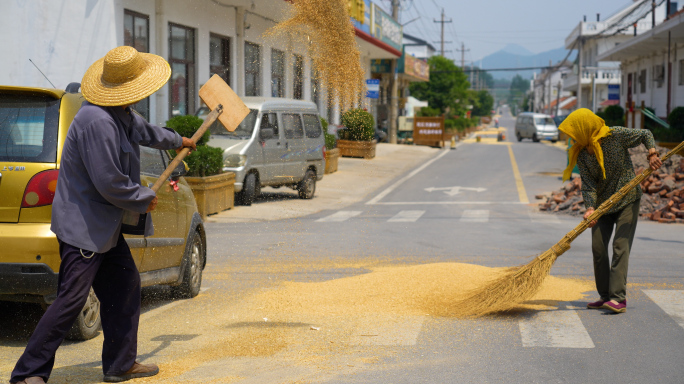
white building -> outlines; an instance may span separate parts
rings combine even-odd
[[[634,0],[632,4],[603,21],[599,21],[597,16],[597,21],[581,21],[568,36],[565,41],[565,49],[578,49],[578,59],[573,73],[569,74],[564,82],[564,90],[573,92],[579,99],[578,108],[588,108],[596,111],[608,105],[620,103],[611,95],[616,93],[621,81],[621,74],[618,62],[613,61],[599,60],[605,53],[618,45],[630,40],[634,35],[642,34],[652,28],[651,1]],[[661,22],[665,15],[666,1],[654,10],[656,23]]]
[[[160,55],[170,62],[173,77],[162,89],[135,107],[153,123],[162,124],[175,114],[193,114],[200,106],[198,89],[214,73],[220,74],[239,96],[271,96],[311,100],[317,103],[322,116],[327,117],[334,123],[339,120],[339,111],[329,106],[324,90],[317,86],[306,46],[287,39],[268,39],[262,34],[288,15],[290,4],[284,0],[29,0],[4,2],[0,18],[0,47],[5,54],[0,62],[0,84],[22,86],[53,87],[30,62],[35,64],[58,89],[72,82],[80,82],[88,66],[118,45],[133,45],[139,50]],[[388,52],[385,44],[362,30],[369,20],[355,23],[356,37],[366,78],[370,78],[370,60],[377,58],[398,58],[402,52],[396,51]]]
[[[619,61],[622,70],[620,99],[623,107],[628,110],[642,106],[653,108],[657,116],[665,119],[671,110],[678,106],[684,106],[684,9],[651,30],[617,46],[598,56],[599,60]],[[629,125],[639,126],[640,122],[627,121]]]
[[[411,35],[404,33],[403,36],[403,45],[405,53],[419,59],[426,60],[431,57],[435,55],[436,51],[434,47],[430,43],[426,41]]]
[[[532,84],[533,88],[533,111],[539,113],[544,113],[554,116],[563,114],[559,108],[557,112],[555,107],[561,99],[565,100],[572,93],[563,89],[564,80],[572,71],[572,64],[567,61],[551,69],[545,70],[540,74],[535,76]]]

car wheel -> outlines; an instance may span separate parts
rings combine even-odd
[[[243,188],[241,192],[241,204],[246,206],[250,206],[254,200],[256,196],[257,189],[256,184],[257,182],[255,173],[250,173],[244,178]]]
[[[84,306],[66,337],[68,340],[83,341],[91,339],[97,336],[101,325],[100,310],[100,302],[91,286],[88,297]]]
[[[522,137],[519,132],[516,132],[516,137],[519,143],[520,142],[522,141]]]
[[[555,144],[557,141],[558,140],[550,140],[552,141],[550,142]]]
[[[202,280],[202,273],[204,262],[205,253],[204,252],[204,245],[201,236],[198,231],[194,231],[191,241],[191,245],[188,252],[184,257],[186,263],[184,268],[182,281],[180,285],[171,287],[173,296],[179,298],[191,298],[197,296],[200,291]]]
[[[539,139],[536,133],[534,135],[533,133],[532,140],[534,142],[539,142]]]
[[[311,199],[314,197],[316,182],[316,178],[315,174],[313,170],[309,169],[306,172],[304,177],[297,186],[298,193],[300,198],[305,199]]]

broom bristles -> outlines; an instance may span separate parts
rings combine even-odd
[[[550,273],[551,268],[558,256],[554,252],[548,251],[523,266],[510,269],[505,273],[482,287],[473,290],[467,294],[466,298],[457,303],[454,308],[458,317],[478,317],[497,312],[504,312],[533,297],[540,289],[545,279]]]

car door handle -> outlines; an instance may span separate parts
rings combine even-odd
[[[289,142],[287,142],[285,143],[286,149],[289,149]]]

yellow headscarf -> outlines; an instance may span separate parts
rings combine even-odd
[[[571,113],[559,126],[559,130],[570,136],[575,142],[569,150],[569,164],[563,174],[563,181],[569,180],[576,164],[578,156],[581,150],[586,147],[591,147],[603,172],[603,178],[606,178],[603,154],[599,140],[611,134],[611,129],[605,125],[605,121],[590,110],[585,108],[581,108]]]

